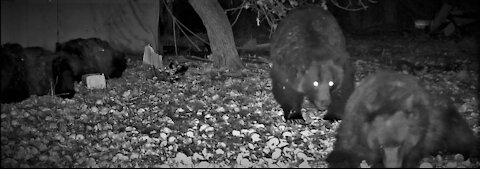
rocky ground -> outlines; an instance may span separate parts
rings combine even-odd
[[[282,110],[272,97],[269,73],[269,63],[250,62],[251,58],[265,58],[260,60],[268,60],[268,56],[251,54],[245,54],[241,56],[248,68],[239,72],[231,72],[213,69],[209,63],[195,61],[181,62],[189,67],[185,74],[173,76],[171,72],[154,70],[140,62],[141,56],[132,56],[128,63],[128,67],[121,78],[108,80],[106,90],[87,90],[82,83],[76,85],[78,92],[72,100],[49,96],[32,97],[17,104],[1,104],[1,167],[8,167],[327,167],[326,156],[333,149],[334,138],[339,122],[332,123],[310,116],[318,112],[308,102],[304,102],[304,112],[308,125],[284,123]],[[465,117],[477,136],[480,131],[479,122],[478,87],[478,52],[471,39],[455,40],[432,39],[425,36],[347,36],[348,49],[354,61],[357,82],[370,74],[380,70],[392,70],[415,75],[424,81],[429,92],[449,94],[461,114]],[[480,167],[479,159],[466,159],[461,155],[438,155],[425,158],[422,162],[422,167]]]

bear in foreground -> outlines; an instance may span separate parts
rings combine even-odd
[[[74,39],[61,44],[57,44],[56,53],[58,56],[53,62],[53,77],[56,82],[55,89],[55,93],[61,97],[66,98],[72,98],[75,92],[74,87],[74,82],[81,80],[82,75],[94,73],[103,73],[108,78],[119,78],[127,67],[126,62],[125,54],[115,50],[105,41],[95,38],[84,39],[80,38],[78,39]]]
[[[338,129],[334,149],[327,157],[327,161],[331,167],[358,167],[363,160],[373,167],[418,167],[420,162],[424,157],[442,152],[449,153],[459,153],[469,156],[477,156],[476,144],[478,140],[473,134],[466,121],[447,98],[439,96],[429,95],[417,79],[413,76],[389,72],[382,72],[365,78],[352,94],[347,103],[343,120]]]
[[[24,51],[22,46],[18,44],[7,43],[1,46],[1,58],[0,62],[1,74],[1,80],[0,103],[6,103],[19,102],[29,97],[29,93],[28,90],[26,68],[24,59],[25,57]]]
[[[334,120],[341,119],[344,109],[346,101],[354,88],[354,69],[347,51],[344,36],[338,24],[333,15],[319,6],[309,5],[292,11],[286,18],[284,18],[272,37],[270,53],[273,64],[270,74],[272,81],[272,91],[275,99],[281,106],[284,112],[284,117],[286,121],[304,122],[301,112],[302,103],[305,97],[319,109],[328,111],[323,119],[328,120]]]

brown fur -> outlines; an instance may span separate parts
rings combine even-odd
[[[305,97],[319,109],[322,110],[328,109],[328,112],[324,119],[332,120],[341,118],[346,101],[354,87],[354,70],[351,64],[349,55],[346,49],[344,36],[334,17],[329,12],[318,6],[309,5],[291,12],[281,23],[272,38],[270,52],[273,65],[270,73],[272,81],[272,91],[275,99],[281,106],[284,112],[284,116],[286,120],[297,119],[303,120],[300,110]],[[336,85],[332,86],[328,85],[331,80]],[[318,87],[313,85],[318,83]]]
[[[462,153],[466,155],[475,154],[474,150],[476,139],[466,121],[446,99],[428,94],[420,82],[413,76],[389,72],[382,72],[364,79],[352,94],[347,103],[344,118],[338,130],[334,149],[327,159],[331,167],[358,167],[362,160],[375,167],[418,167],[420,161],[423,157],[441,152],[445,150],[449,153]]]

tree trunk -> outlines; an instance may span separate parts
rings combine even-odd
[[[201,19],[207,31],[208,36],[212,53],[212,58],[214,63],[214,67],[218,68],[225,67],[235,69],[243,68],[244,67],[239,57],[234,41],[232,29],[228,19],[222,8],[217,0],[189,0],[189,2]]]

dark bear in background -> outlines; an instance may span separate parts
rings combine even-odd
[[[363,160],[373,167],[418,167],[420,162],[424,157],[441,152],[452,153],[461,153],[465,155],[477,155],[476,139],[466,121],[457,111],[453,104],[445,97],[429,95],[417,79],[413,76],[389,72],[382,72],[364,79],[351,95],[347,103],[343,120],[338,129],[334,149],[327,157],[327,161],[331,167],[358,167]]]
[[[18,44],[6,44],[2,46],[2,63],[1,67],[2,71],[1,81],[2,89],[2,103],[7,102],[18,102],[27,98],[31,95],[47,95],[52,87],[52,61],[55,56],[52,52],[40,47],[32,47],[24,48]]]
[[[79,38],[61,44],[57,44],[56,50],[58,57],[53,62],[53,77],[56,82],[55,89],[56,94],[64,98],[72,98],[75,92],[74,87],[74,81],[81,81],[81,76],[85,74],[96,73],[103,73],[108,78],[115,78],[120,77],[127,66],[126,61],[125,54],[115,50],[105,41],[95,38],[84,39]]]
[[[1,81],[0,102],[3,103],[19,102],[29,97],[29,93],[28,88],[26,81],[26,75],[24,57],[25,57],[23,49],[21,45],[17,44],[12,44],[8,43],[1,46],[1,60],[0,64],[1,72]]]
[[[286,18],[284,18],[272,37],[270,53],[273,64],[270,74],[272,81],[272,91],[275,99],[281,106],[284,112],[284,116],[285,120],[304,121],[301,112],[301,107],[305,96],[320,110],[328,109],[327,113],[324,117],[325,120],[332,120],[341,119],[344,109],[346,101],[354,88],[354,71],[349,54],[346,50],[346,46],[344,36],[338,24],[333,15],[319,6],[308,5],[292,11]]]
[[[25,57],[25,64],[27,68],[27,81],[29,89],[29,95],[36,95],[40,96],[49,94],[53,87],[52,70],[52,62],[55,57],[54,53],[50,51],[40,47],[28,47],[24,49]]]

